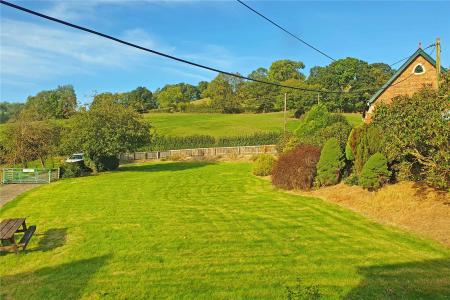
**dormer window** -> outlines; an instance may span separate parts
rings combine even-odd
[[[425,73],[425,69],[423,65],[421,64],[417,64],[414,68],[413,72],[415,75],[419,75]]]

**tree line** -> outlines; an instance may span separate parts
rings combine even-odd
[[[225,74],[218,74],[211,82],[201,81],[196,85],[185,83],[169,84],[157,89],[153,92],[145,87],[138,87],[132,91],[120,93],[101,93],[93,96],[92,105],[107,99],[131,108],[141,114],[152,110],[169,111],[187,111],[232,113],[251,112],[262,113],[282,110],[284,106],[284,94],[287,93],[287,108],[301,114],[309,109],[319,101],[325,105],[328,110],[335,112],[361,112],[365,110],[367,99],[391,77],[395,71],[389,65],[382,63],[370,63],[351,57],[335,61],[324,67],[317,66],[312,68],[308,77],[303,72],[305,65],[302,61],[284,60],[274,61],[268,68],[260,67],[248,74],[249,78],[276,83],[306,89],[325,91],[335,91],[335,93],[316,92],[284,88],[241,79]],[[0,122],[4,123],[16,117],[18,112],[23,109],[29,116],[37,120],[52,119],[66,119],[82,108],[78,107],[77,99],[73,86],[69,85],[64,85],[52,90],[42,91],[33,96],[29,96],[24,104],[19,104],[4,102],[0,103]],[[194,101],[207,98],[207,101]]]

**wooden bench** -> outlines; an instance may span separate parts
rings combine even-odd
[[[24,251],[36,229],[36,226],[31,226],[27,229],[25,218],[19,218],[17,219],[7,219],[3,220],[0,224],[0,237],[1,243],[0,250],[7,251],[11,250],[17,253],[19,247],[22,247]],[[15,234],[23,231],[24,234],[18,243],[16,243]]]
[[[25,250],[32,236],[36,230],[36,226],[34,225],[30,226],[29,226],[22,237],[17,246],[20,247],[22,247],[23,250]]]

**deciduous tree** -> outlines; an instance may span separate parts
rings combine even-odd
[[[120,153],[130,151],[134,151],[150,142],[150,125],[142,119],[140,115],[132,109],[119,104],[112,99],[105,99],[99,102],[88,111],[77,114],[74,119],[74,125],[67,138],[73,149],[76,147],[78,151],[82,151],[93,163],[94,170],[98,170],[105,158],[116,156]]]

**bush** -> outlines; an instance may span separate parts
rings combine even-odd
[[[271,175],[273,167],[275,160],[273,156],[268,154],[258,154],[254,160],[253,167],[253,174],[257,176],[266,176]]]
[[[316,165],[320,157],[320,148],[312,145],[301,145],[291,151],[281,155],[275,164],[272,175],[272,182],[275,186],[287,189],[310,189],[313,185],[314,179],[316,172]]]
[[[385,184],[389,179],[391,172],[388,170],[386,157],[380,153],[376,153],[371,156],[365,164],[359,177],[359,185],[370,190],[375,190],[379,188]]]
[[[410,97],[406,96],[399,97],[389,105],[380,104],[376,107],[373,117],[373,124],[379,127],[386,141],[383,145],[383,152],[390,162],[403,162],[410,165],[409,169],[413,178],[425,182],[433,187],[448,190],[450,186],[450,150],[449,110],[450,88],[448,79],[442,82],[438,92],[431,88],[424,88]]]
[[[337,138],[342,148],[344,148],[348,136],[352,128],[346,119],[342,115],[329,113],[325,106],[321,104],[322,105],[316,105],[309,110],[300,122],[300,126],[295,132],[296,135],[301,143],[315,145],[321,147],[329,138]]]
[[[344,181],[345,183],[346,184],[352,186],[358,185],[359,183],[359,179],[356,174],[350,174],[347,178],[346,177]]]
[[[85,165],[84,162],[78,162],[76,163],[64,163],[64,164],[60,166],[60,177],[63,178],[69,178],[80,177],[89,175],[92,171],[92,170]]]
[[[119,158],[116,156],[103,156],[98,159],[97,166],[97,170],[100,171],[111,171],[117,169],[119,166]]]
[[[278,153],[285,153],[290,151],[297,147],[299,143],[299,139],[296,136],[289,132],[288,132],[280,138],[276,146],[276,149]]]
[[[345,164],[343,157],[343,154],[338,141],[336,138],[332,138],[325,143],[321,153],[319,161],[317,165],[317,172],[316,183],[320,186],[333,185],[338,183],[340,179],[341,175],[341,171]]]
[[[352,126],[345,121],[346,122],[337,122],[330,125],[326,127],[322,130],[320,134],[321,138],[321,141],[326,141],[332,138],[336,138],[338,140],[339,146],[343,149],[344,149],[349,135],[352,130]]]
[[[358,174],[361,172],[364,165],[366,163],[370,156],[378,152],[382,152],[384,142],[385,144],[383,135],[379,127],[372,124],[369,125],[365,124],[353,129],[350,134],[348,138],[346,146],[345,145],[346,157],[347,159],[354,162],[354,171]]]

